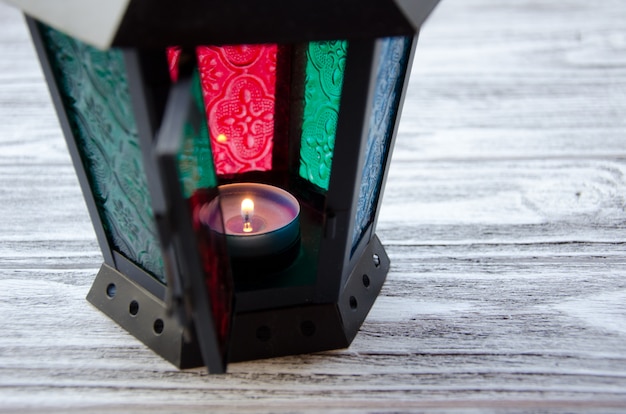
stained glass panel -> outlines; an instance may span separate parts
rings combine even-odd
[[[195,125],[189,122],[184,125],[182,144],[178,156],[178,162],[179,176],[183,193],[186,198],[190,198],[197,189],[204,188],[210,188],[218,186],[210,143],[209,134],[204,117],[200,117],[201,121]],[[197,110],[204,112],[203,95],[197,73],[196,71],[192,85],[192,97]]]
[[[328,190],[335,140],[348,43],[347,41],[324,41],[320,42],[311,42],[308,46],[306,53],[303,118],[300,157],[300,176],[323,189]]]
[[[381,49],[379,62],[377,70],[375,92],[366,150],[364,167],[362,172],[360,189],[353,233],[352,249],[354,250],[364,231],[371,222],[374,215],[382,182],[382,176],[385,166],[384,162],[388,152],[397,113],[411,45],[411,39],[406,37],[396,37],[381,40]]]
[[[239,45],[237,46],[202,46],[197,48],[198,59],[211,140],[217,173],[221,175],[239,173],[250,171],[264,171],[272,169],[272,157],[275,109],[277,45]]]
[[[175,83],[178,79],[179,71],[178,66],[181,53],[181,49],[178,47],[168,47],[166,53],[169,67],[169,71],[171,79]]]
[[[98,50],[48,27],[41,25],[42,33],[65,108],[89,180],[100,217],[110,243],[121,253],[165,283],[161,252],[158,244],[146,179],[127,82],[125,65],[121,51],[113,49],[105,52]]]

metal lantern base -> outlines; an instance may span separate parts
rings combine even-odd
[[[145,279],[143,286],[107,264],[103,263],[87,296],[87,300],[132,335],[162,357],[177,367],[182,369],[195,367],[204,365],[201,356],[200,349],[195,341],[187,342],[183,339],[183,330],[175,317],[168,315],[165,302],[149,291],[145,286]],[[160,283],[154,280],[155,286]]]
[[[336,349],[349,346],[366,317],[381,289],[389,269],[389,260],[379,240],[375,235],[365,249],[349,277],[336,302],[304,305],[258,311],[236,312],[233,321],[229,353],[229,362],[268,358]],[[177,320],[168,314],[164,301],[145,287],[145,279],[140,284],[110,266],[103,264],[87,297],[88,301],[159,355],[180,369],[204,366],[198,345],[195,341],[185,342],[183,335],[183,330]]]

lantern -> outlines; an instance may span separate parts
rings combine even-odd
[[[164,358],[181,368],[206,364],[211,372],[223,372],[229,362],[349,347],[380,291],[389,268],[389,260],[374,231],[418,30],[438,0],[395,0],[291,2],[283,1],[125,1],[72,3],[80,17],[56,2],[53,9],[41,11],[29,3],[24,7],[33,36],[105,260],[88,295],[89,301]]]

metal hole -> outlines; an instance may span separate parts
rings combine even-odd
[[[164,324],[163,320],[159,318],[154,321],[153,328],[155,334],[159,335],[163,332],[164,328]]]
[[[369,288],[370,284],[370,279],[368,275],[367,274],[363,274],[362,281],[363,285],[365,288]]]
[[[350,308],[353,310],[356,310],[358,306],[358,302],[355,296],[350,296],[349,301]]]
[[[139,310],[139,303],[135,300],[134,300],[130,302],[129,307],[129,313],[133,316],[137,315],[137,314]]]
[[[114,298],[116,294],[116,285],[113,283],[111,283],[107,285],[106,289],[106,293],[107,297],[112,298]]]

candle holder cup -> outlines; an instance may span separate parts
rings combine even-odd
[[[103,17],[99,27],[77,24],[79,10],[63,9],[65,1],[58,1],[59,14],[40,10],[29,1],[23,7],[105,260],[87,297],[91,303],[160,355],[180,368],[206,365],[210,372],[224,372],[229,362],[349,347],[378,295],[389,270],[389,259],[374,231],[419,29],[439,0],[374,0],[358,3],[341,0],[315,2],[261,1],[228,2],[131,0],[102,4],[85,0]]]

